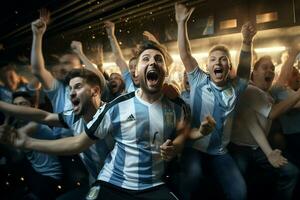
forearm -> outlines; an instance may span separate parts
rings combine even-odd
[[[290,52],[289,53],[288,58],[283,64],[281,68],[281,70],[277,81],[276,84],[284,86],[286,86],[286,85],[292,74],[293,70],[293,65],[297,55],[297,52],[293,50]]]
[[[257,120],[255,111],[248,109],[250,110],[246,111],[242,114],[242,119],[244,124],[245,123],[247,127],[254,139],[258,145],[262,150],[265,154],[267,156],[272,150],[270,146],[263,129],[262,128],[259,124],[258,120]]]
[[[1,101],[0,104],[0,110],[6,114],[12,116],[16,117],[16,118],[29,121],[33,121],[41,123],[52,126],[62,126],[58,119],[58,117],[53,118],[53,117],[54,116],[50,117],[52,113],[47,112],[39,109],[28,107],[22,106],[18,106]]]
[[[128,66],[124,58],[121,50],[117,40],[114,34],[108,36],[112,50],[112,51],[114,55],[116,60],[116,64],[117,64],[121,71],[121,73],[123,73],[127,71],[128,70]]]
[[[192,56],[191,49],[188,37],[187,28],[187,22],[178,22],[178,45],[180,57],[187,71],[188,72],[192,71],[196,66],[194,59]]]
[[[86,147],[79,142],[78,137],[68,137],[56,140],[42,140],[28,137],[28,138],[25,143],[24,146],[25,149],[29,149],[39,151],[46,153],[58,155],[74,155],[79,153],[83,151]]]
[[[286,99],[285,100],[273,105],[268,117],[270,119],[274,119],[276,118],[293,107],[297,104],[300,98],[298,93],[295,93],[295,94]]]
[[[40,74],[41,71],[45,69],[45,64],[42,52],[42,36],[39,36],[33,35],[33,39],[31,53],[31,61],[32,69],[34,74]]]
[[[174,146],[177,154],[179,154],[182,150],[183,149],[186,138],[186,135],[184,134],[180,134],[174,139],[173,144]]]
[[[250,77],[251,68],[252,60],[252,43],[247,42],[243,42],[242,45],[240,53],[239,62],[237,70],[237,76],[240,78],[242,78],[248,81]]]
[[[42,36],[39,36],[33,35],[33,39],[31,53],[31,60],[32,72],[38,79],[42,84],[45,89],[50,89],[52,85],[54,79],[52,75],[50,73],[45,67],[45,64],[42,51]]]

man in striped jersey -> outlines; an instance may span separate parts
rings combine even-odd
[[[209,52],[207,69],[210,74],[207,74],[199,68],[198,63],[192,55],[187,33],[187,22],[194,9],[187,9],[183,4],[175,4],[176,15],[176,19],[178,26],[178,43],[180,56],[187,72],[191,90],[191,94],[192,127],[197,127],[205,116],[209,114],[213,116],[217,123],[214,131],[209,135],[200,140],[195,140],[190,143],[183,153],[184,177],[182,180],[182,188],[184,199],[189,199],[192,192],[199,188],[200,181],[203,175],[203,164],[208,165],[224,193],[226,199],[246,199],[246,186],[242,176],[232,158],[227,152],[226,147],[229,141],[234,107],[235,107],[238,97],[246,88],[249,80],[251,61],[251,46],[253,38],[256,33],[255,27],[248,23],[242,27],[243,42],[237,74],[237,78],[230,80],[229,75],[232,67],[231,64],[229,51],[226,47],[219,45],[212,48]]]
[[[69,82],[70,92],[70,100],[73,105],[73,109],[58,113],[50,113],[42,110],[30,108],[24,108],[3,102],[0,102],[0,110],[7,114],[18,118],[35,121],[52,126],[63,127],[74,130],[75,137],[69,137],[61,139],[49,141],[41,140],[37,140],[24,136],[26,137],[21,137],[13,143],[14,146],[60,155],[67,155],[79,153],[82,160],[89,173],[90,182],[92,183],[96,180],[98,172],[102,167],[105,159],[108,153],[112,148],[114,143],[111,137],[109,136],[93,145],[83,151],[75,151],[70,150],[68,144],[75,147],[74,143],[68,143],[68,141],[75,141],[74,138],[84,132],[84,124],[90,121],[97,110],[103,108],[104,104],[100,100],[102,84],[98,76],[88,70],[82,69],[73,69],[67,76],[67,82]],[[81,193],[77,193],[77,198],[81,198],[80,195],[84,197],[90,186],[82,187]]]

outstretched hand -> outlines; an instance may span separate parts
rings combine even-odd
[[[175,7],[176,19],[177,22],[184,22],[188,21],[188,20],[190,17],[195,8],[193,7],[189,9],[184,5],[183,4],[175,3]]]
[[[281,151],[277,149],[276,149],[272,151],[267,155],[268,160],[273,167],[278,168],[283,166],[287,164],[288,162],[286,158],[282,156]]]
[[[18,148],[23,148],[26,140],[27,135],[24,133],[20,132],[16,129],[8,124],[9,117],[8,116],[5,120],[4,124],[0,126],[0,143],[11,145]]]

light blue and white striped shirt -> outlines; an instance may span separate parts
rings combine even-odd
[[[62,82],[55,79],[54,80],[51,90],[44,90],[48,97],[51,102],[52,107],[54,113],[59,113],[67,110],[71,110],[73,108],[72,104],[70,100],[70,94],[69,87],[65,84]],[[54,127],[53,130],[55,136],[59,138],[63,136],[63,137],[68,136],[72,136],[74,132],[70,129],[69,129]]]
[[[97,178],[97,176],[103,165],[106,158],[108,154],[112,149],[114,145],[114,142],[112,137],[108,136],[104,139],[100,140],[95,144],[91,146],[90,147],[90,148],[79,154],[80,157],[87,169],[93,180],[89,181],[94,182]],[[73,110],[69,110],[61,113],[59,113],[59,119],[64,126],[73,129],[74,131],[74,135],[78,135],[84,132],[84,126],[85,122],[84,121],[81,117],[74,114]],[[99,108],[100,112],[106,106],[102,106],[103,107]]]
[[[143,100],[137,95],[140,90],[139,88],[137,91],[121,96],[109,103],[104,111],[99,111],[97,119],[90,121],[87,125],[86,132],[91,139],[100,139],[106,137],[109,133],[113,136],[116,142],[113,150],[107,158],[103,167],[98,176],[98,180],[105,181],[122,188],[133,190],[141,190],[151,188],[163,184],[162,177],[165,169],[164,162],[160,155],[160,146],[168,139],[174,139],[176,136],[176,125],[181,118],[186,116],[186,108],[183,100],[179,98],[172,101],[163,96],[159,99],[151,104]]]
[[[237,99],[241,92],[245,90],[247,86],[247,81],[239,78],[230,81],[222,88],[215,85],[210,79],[209,75],[205,73],[197,66],[192,72],[188,73],[188,77],[191,89],[191,99],[192,123],[192,127],[199,127],[201,123],[207,115],[211,115],[215,119],[216,123],[216,127],[212,133],[206,136],[191,143],[192,147],[203,152],[214,155],[223,154],[227,152],[226,147],[229,142],[230,138],[233,116],[233,111],[236,105]]]
[[[137,90],[140,87],[135,86],[130,73],[128,69],[126,72],[122,73],[122,76],[124,80],[125,84],[125,89],[127,93],[133,92]]]

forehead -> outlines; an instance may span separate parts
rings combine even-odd
[[[143,51],[140,56],[141,57],[148,55],[153,56],[159,55],[163,57],[162,53],[159,51],[155,49],[147,49]]]
[[[216,50],[212,51],[209,55],[209,57],[221,57],[225,56],[228,57],[228,54],[224,51],[219,50]]]
[[[270,59],[263,59],[259,65],[258,66],[258,67],[261,66],[275,67],[273,63]]]
[[[69,83],[69,86],[74,86],[76,84],[80,83],[84,83],[84,79],[81,77],[75,77],[71,79]]]
[[[120,75],[116,73],[112,73],[110,76],[110,78],[120,78],[121,80],[121,75]]]
[[[61,56],[59,60],[62,61],[69,61],[80,60],[74,55],[70,54],[66,54],[62,56]]]

